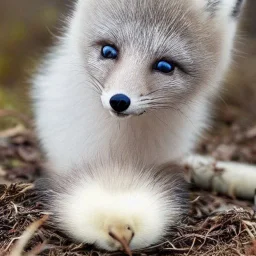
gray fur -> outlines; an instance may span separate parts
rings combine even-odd
[[[221,9],[221,5],[223,4],[223,0],[207,0],[207,4],[206,9],[211,15],[213,17],[216,13],[217,11]],[[234,17],[232,18],[237,18],[241,11],[241,7],[244,1],[245,0],[237,0],[232,10],[231,11],[230,16]]]
[[[210,15],[214,15],[215,13],[218,9],[221,2],[221,0],[208,0],[207,5],[207,6],[206,10],[212,14]]]
[[[175,222],[187,205],[184,199],[186,194],[181,178],[176,176],[177,171],[170,168],[152,168],[170,161],[176,161],[190,153],[195,146],[197,137],[207,125],[210,112],[210,102],[218,92],[219,86],[230,63],[237,22],[229,17],[238,0],[205,1],[201,0],[79,0],[66,33],[38,76],[35,80],[33,95],[35,100],[36,124],[53,175],[48,186],[52,191],[51,207],[60,226],[65,227],[70,236],[80,241],[97,242],[99,247],[113,250],[119,247],[108,245],[109,239],[108,228],[121,219],[123,228],[127,223],[127,217],[122,211],[128,212],[129,218],[139,223],[137,233],[132,242],[134,248],[141,248],[157,242],[165,233],[166,228]],[[126,94],[131,100],[131,104],[124,114],[131,117],[122,120],[113,115],[109,100],[117,93]],[[172,73],[164,74],[153,69],[153,65],[163,58],[175,64],[176,68]],[[114,45],[119,53],[117,59],[105,59],[100,55],[104,45]],[[95,218],[95,210],[98,211],[97,221],[91,221],[91,217]],[[133,205],[134,199],[140,197],[137,204]],[[136,206],[136,217],[131,213]],[[101,223],[101,230],[94,223]],[[139,220],[148,220],[142,225]],[[139,164],[133,160],[138,159]]]
[[[237,2],[232,12],[232,17],[237,18],[240,13],[242,4],[243,4],[244,0],[237,0]]]
[[[108,192],[112,191],[116,193],[136,190],[146,186],[151,190],[155,190],[160,195],[167,198],[166,202],[176,200],[184,214],[188,207],[188,185],[184,178],[182,168],[176,165],[171,164],[167,164],[157,167],[152,166],[146,167],[138,163],[133,164],[129,163],[129,168],[127,168],[126,164],[121,162],[118,163],[114,161],[107,165],[99,161],[93,165],[94,164],[84,164],[83,166],[74,168],[71,172],[65,175],[53,175],[50,177],[41,179],[36,182],[36,187],[38,191],[43,191],[43,193],[47,198],[48,203],[54,201],[54,198],[63,197],[63,195],[67,195],[76,188],[78,184],[84,184],[84,186],[95,183],[99,184],[103,188]],[[52,204],[52,211],[58,211],[58,207],[53,203]],[[50,193],[44,193],[48,191]]]
[[[140,72],[139,80],[143,75],[146,79],[147,73],[151,71],[153,63],[163,58],[175,63],[178,67],[172,76],[159,76],[157,83],[162,84],[163,91],[156,93],[156,97],[161,96],[168,98],[168,102],[160,102],[169,105],[172,101],[172,106],[185,104],[185,100],[195,96],[197,91],[206,83],[205,77],[213,74],[220,53],[220,49],[218,39],[218,32],[213,38],[210,21],[204,21],[204,27],[200,26],[202,21],[200,15],[193,10],[188,2],[183,0],[170,2],[169,0],[153,1],[122,0],[116,1],[111,0],[96,2],[97,7],[97,11],[89,16],[85,22],[90,19],[90,27],[85,31],[84,38],[81,39],[81,47],[84,51],[85,66],[89,73],[100,78],[105,73],[106,65],[110,68],[111,63],[107,62],[96,57],[102,44],[109,43],[114,45],[120,50],[120,57],[118,62],[126,61],[132,57],[133,65],[143,68]],[[105,82],[103,76],[99,83],[104,87]],[[141,83],[138,79],[137,84]],[[147,85],[149,86],[154,80]],[[151,91],[151,87],[147,90]]]

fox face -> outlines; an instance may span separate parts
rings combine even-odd
[[[166,0],[157,1],[153,0],[121,0],[117,1],[109,0],[82,0],[78,1],[76,14],[73,20],[74,32],[72,38],[81,54],[86,71],[90,79],[90,85],[99,92],[103,107],[108,110],[114,115],[121,117],[133,115],[141,115],[149,111],[164,109],[179,109],[195,100],[198,93],[208,93],[215,88],[229,64],[237,20],[242,4],[242,0],[176,0],[172,1]]]

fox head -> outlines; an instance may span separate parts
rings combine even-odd
[[[82,59],[87,75],[90,79],[90,85],[100,93],[100,98],[105,109],[109,110],[111,114],[121,117],[132,115],[140,115],[149,111],[165,109],[177,109],[189,104],[197,99],[199,94],[207,97],[212,94],[217,87],[230,62],[237,21],[243,4],[242,0],[130,0],[79,0],[73,15],[69,33],[71,45],[75,47]]]

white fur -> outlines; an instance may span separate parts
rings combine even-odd
[[[50,187],[54,192],[52,197],[50,197],[51,209],[54,213],[54,217],[61,228],[77,241],[87,243],[94,244],[102,249],[113,251],[121,249],[121,245],[108,234],[111,229],[116,230],[116,234],[121,238],[125,235],[128,225],[133,234],[130,245],[131,249],[139,249],[147,247],[161,241],[168,233],[168,229],[172,226],[177,225],[186,208],[183,201],[187,200],[186,195],[186,190],[181,175],[177,175],[176,171],[172,168],[166,169],[142,168],[137,165],[127,164],[113,164],[113,160],[110,164],[99,166],[98,162],[96,166],[88,167],[88,166],[77,168],[69,175],[62,177],[57,177],[50,183]],[[171,169],[172,173],[168,173]]]
[[[231,55],[237,20],[230,16],[236,0],[226,0],[214,17],[208,15],[205,9],[206,0],[194,0],[197,5],[193,5],[187,0],[161,0],[157,6],[155,0],[97,0],[79,0],[66,33],[48,57],[33,82],[33,95],[37,130],[50,167],[53,173],[60,175],[73,174],[73,166],[97,161],[99,155],[108,170],[111,165],[110,154],[114,159],[125,162],[128,166],[134,159],[138,159],[144,165],[158,165],[179,159],[192,151],[203,128],[208,127],[208,117],[211,111],[210,102],[216,95],[220,83],[231,60]],[[97,182],[84,186],[88,183],[77,183],[69,193],[61,193],[58,202],[63,213],[58,213],[59,219],[73,237],[89,242],[96,242],[100,247],[113,250],[108,244],[109,236],[92,225],[92,220],[96,223],[101,221],[103,212],[115,220],[131,223],[135,221],[141,225],[132,243],[132,248],[140,248],[158,241],[164,234],[164,229],[167,224],[164,212],[177,213],[171,206],[166,204],[143,186],[132,191],[111,194],[97,186]],[[115,93],[124,93],[131,98],[131,105],[126,112],[131,118],[120,118],[111,115],[109,100]],[[184,70],[178,66],[172,75],[165,75],[151,70],[156,58],[175,58]],[[100,59],[100,55],[102,40],[112,41],[120,47],[120,57],[117,61]],[[147,209],[154,203],[153,209]],[[125,172],[121,178],[126,179]],[[132,212],[137,212],[133,217]]]
[[[91,184],[87,187],[82,186],[78,186],[72,195],[59,199],[63,202],[60,206],[63,211],[61,219],[65,225],[72,237],[78,241],[94,244],[102,249],[111,250],[116,250],[120,248],[112,247],[108,243],[114,240],[108,234],[108,230],[104,229],[104,222],[111,217],[114,220],[112,224],[119,223],[124,226],[130,226],[135,230],[135,235],[131,243],[131,249],[138,249],[147,247],[158,242],[167,233],[163,232],[169,223],[166,219],[166,214],[160,210],[164,206],[160,200],[151,192],[144,189],[135,190],[124,193],[110,193],[104,190],[95,184]]]
[[[219,193],[248,200],[251,200],[255,198],[256,180],[256,166],[248,164],[234,162],[216,161],[214,158],[205,156],[194,155],[190,156],[183,160],[185,165],[192,168],[192,173],[191,175],[194,183],[205,189],[211,189]]]
[[[161,84],[157,84],[157,80],[163,79],[163,74],[150,78],[155,81],[152,88],[146,87],[146,76],[142,77],[142,69],[136,67],[135,62],[128,61],[118,66],[117,72],[110,77],[111,81],[102,92],[102,96],[97,94],[93,89],[91,83],[91,78],[85,67],[80,42],[83,38],[86,48],[86,39],[83,32],[87,30],[86,25],[86,13],[97,11],[97,7],[91,4],[91,0],[85,1],[79,1],[70,26],[66,34],[47,60],[39,75],[35,77],[33,95],[35,104],[36,124],[40,138],[50,164],[54,171],[60,173],[70,170],[74,164],[78,164],[82,161],[92,161],[98,155],[107,158],[110,152],[125,154],[128,161],[136,156],[140,157],[141,161],[147,164],[159,164],[179,158],[188,153],[193,149],[197,137],[201,132],[202,128],[206,127],[209,113],[209,99],[216,93],[214,89],[219,82],[230,61],[236,22],[229,20],[228,15],[235,1],[228,1],[219,16],[209,23],[214,23],[211,27],[207,28],[205,33],[211,34],[207,29],[212,28],[212,40],[217,40],[221,50],[216,55],[220,56],[213,65],[214,67],[201,83],[205,84],[199,92],[195,92],[196,96],[188,100],[184,97],[185,104],[175,107],[168,110],[159,110],[123,120],[110,116],[108,99],[117,92],[129,94],[133,103],[127,113],[137,115],[145,110],[137,102],[140,93],[144,90],[148,92],[157,88],[161,88]],[[205,23],[200,26],[208,26],[203,14],[201,18]],[[179,45],[178,36],[174,44]],[[182,37],[179,44],[184,44]],[[176,87],[185,91],[186,83],[184,88]],[[186,21],[193,24],[193,20]]]

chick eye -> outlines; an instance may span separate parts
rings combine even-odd
[[[106,45],[107,46],[103,46],[101,51],[101,55],[105,58],[110,59],[116,59],[118,56],[118,51],[114,46]]]
[[[163,73],[169,73],[173,71],[174,71],[175,67],[176,66],[172,63],[165,61],[162,60],[160,61],[156,63],[155,62],[154,69]]]

